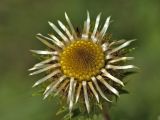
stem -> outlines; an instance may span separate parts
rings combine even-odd
[[[108,104],[104,103],[103,106],[103,112],[104,120],[111,120],[108,110],[109,108]]]
[[[107,113],[109,112],[105,110],[104,113],[104,120],[111,120],[109,114]]]

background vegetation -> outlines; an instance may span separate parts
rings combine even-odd
[[[31,49],[39,49],[44,47],[40,42],[35,39],[35,34],[39,32],[47,33],[53,30],[48,26],[47,21],[51,21],[55,23],[57,19],[64,21],[64,12],[66,10],[75,26],[83,26],[83,21],[86,17],[86,10],[90,11],[93,23],[98,12],[102,12],[102,21],[104,22],[107,16],[111,15],[113,21],[108,32],[113,33],[113,39],[119,39],[124,38],[128,39],[137,38],[136,45],[136,50],[131,54],[136,57],[134,63],[141,68],[138,74],[125,78],[131,81],[126,88],[130,91],[130,95],[122,95],[117,104],[115,104],[111,110],[111,114],[112,120],[160,120],[160,67],[160,14],[160,0],[0,0],[0,120],[57,120],[61,117],[54,116],[58,108],[55,100],[47,100],[43,101],[41,96],[32,97],[32,93],[36,90],[31,88],[35,80],[36,80],[40,77],[29,77],[28,74],[27,69],[31,67],[36,61],[31,55],[29,51]]]

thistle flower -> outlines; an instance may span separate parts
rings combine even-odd
[[[90,112],[90,102],[94,96],[98,103],[100,102],[100,98],[102,98],[109,102],[113,101],[105,95],[110,94],[117,96],[119,96],[119,91],[115,86],[123,87],[124,83],[118,78],[118,74],[122,71],[128,69],[135,68],[135,65],[124,65],[125,60],[132,60],[134,57],[127,57],[122,54],[123,48],[127,47],[131,42],[136,40],[132,40],[126,41],[127,40],[110,41],[109,38],[106,38],[106,32],[109,26],[110,22],[110,17],[107,18],[101,30],[99,30],[99,26],[101,14],[96,17],[95,26],[91,30],[91,25],[89,12],[87,12],[87,19],[84,23],[84,28],[82,33],[78,33],[74,28],[67,14],[65,12],[65,17],[68,24],[68,27],[64,25],[61,21],[58,20],[58,23],[61,29],[61,30],[52,23],[50,21],[49,24],[57,34],[57,36],[49,33],[47,37],[41,34],[37,34],[37,38],[49,48],[46,50],[31,50],[31,52],[42,55],[46,56],[43,61],[34,65],[29,71],[37,70],[29,74],[32,75],[38,74],[46,71],[47,75],[36,82],[33,86],[34,87],[47,81],[50,81],[50,83],[46,88],[44,92],[44,98],[46,98],[55,91],[57,95],[61,92],[67,94],[67,101],[69,105],[69,110],[72,111],[73,105],[78,102],[79,98],[82,97],[84,101],[87,111]]]

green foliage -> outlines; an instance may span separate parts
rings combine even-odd
[[[61,119],[66,120],[72,120],[70,119],[75,120],[97,120],[97,118],[101,119],[102,117],[102,115],[99,111],[98,113],[94,112],[90,113],[91,114],[86,113],[85,114],[83,110],[82,112],[79,108],[72,109],[74,110],[70,113],[68,109],[68,107],[63,107],[65,106],[61,107],[61,109],[59,109],[59,110],[56,114],[56,115],[60,115],[61,114],[65,116]]]

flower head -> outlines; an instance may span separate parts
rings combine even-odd
[[[58,23],[62,31],[52,23],[50,21],[49,24],[57,34],[57,36],[48,33],[48,37],[41,34],[37,34],[37,38],[48,47],[48,50],[30,50],[34,53],[46,56],[43,61],[34,65],[29,71],[37,70],[29,74],[32,75],[38,74],[46,71],[47,75],[39,80],[33,85],[34,87],[38,85],[47,81],[50,81],[50,84],[46,88],[44,92],[44,98],[47,98],[51,93],[56,92],[56,94],[63,92],[67,93],[67,99],[69,106],[70,111],[72,110],[74,103],[78,102],[80,96],[83,96],[87,111],[90,112],[90,101],[93,95],[99,104],[101,98],[102,98],[109,102],[113,102],[105,94],[111,94],[119,96],[119,91],[114,86],[119,85],[117,86],[123,87],[124,85],[122,81],[118,77],[119,71],[136,67],[132,65],[124,65],[124,61],[133,59],[133,57],[128,57],[121,55],[121,51],[130,44],[133,40],[125,41],[127,40],[111,41],[105,37],[108,28],[110,23],[110,17],[107,18],[101,30],[99,32],[99,24],[101,13],[97,17],[92,31],[91,29],[89,12],[87,12],[87,19],[84,23],[84,27],[83,32],[79,35],[75,30],[67,14],[65,12],[65,17],[68,24],[67,28],[62,22],[58,20]],[[105,87],[109,92],[103,89]]]

